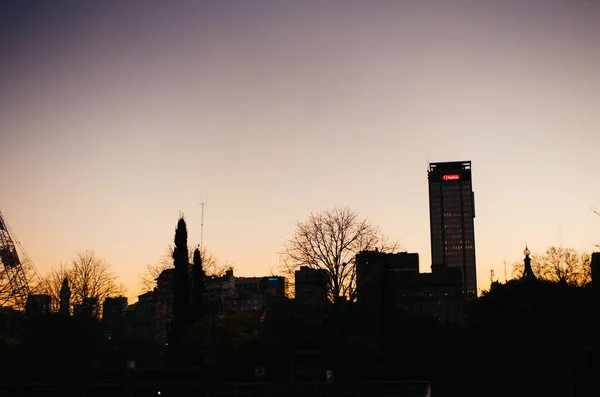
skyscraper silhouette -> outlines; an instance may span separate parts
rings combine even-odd
[[[467,296],[477,296],[476,264],[474,234],[474,220],[475,216],[474,203],[474,194],[472,190],[471,167],[471,161],[454,162],[430,163],[428,172],[429,188],[430,222],[432,260],[432,266],[447,266],[453,268],[458,268],[462,271],[463,287],[463,293]]]

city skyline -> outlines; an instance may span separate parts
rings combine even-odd
[[[372,221],[407,251],[420,253],[422,272],[431,270],[427,172],[428,162],[472,160],[476,199],[475,234],[479,288],[487,288],[491,271],[504,280],[504,263],[520,262],[526,242],[533,253],[542,253],[548,245],[562,245],[589,252],[600,242],[600,219],[591,209],[600,210],[600,188],[595,160],[600,141],[596,114],[600,113],[600,56],[598,49],[600,6],[596,2],[547,0],[542,2],[512,1],[494,5],[460,1],[432,3],[381,2],[369,8],[353,2],[313,5],[256,1],[251,4],[200,2],[175,6],[147,2],[142,6],[112,2],[81,5],[66,1],[0,5],[0,19],[5,39],[0,47],[0,135],[0,166],[4,173],[0,210],[42,275],[79,251],[91,249],[108,261],[133,298],[137,295],[139,278],[148,264],[157,262],[173,238],[179,212],[185,213],[192,247],[200,242],[201,200],[206,200],[203,241],[209,252],[234,265],[239,276],[261,275],[278,266],[278,252],[309,213],[347,205]]]

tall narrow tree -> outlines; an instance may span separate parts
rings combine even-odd
[[[60,292],[60,300],[59,313],[66,315],[70,315],[70,302],[71,292],[69,286],[69,281],[67,277],[63,278],[62,286]]]
[[[174,242],[173,259],[175,269],[173,279],[173,317],[170,332],[170,338],[171,362],[176,365],[181,363],[183,359],[183,353],[182,344],[189,321],[190,290],[189,279],[189,264],[187,242],[187,227],[184,218],[180,217],[176,229]]]
[[[193,277],[192,306],[192,311],[193,321],[201,320],[203,313],[203,304],[204,282],[204,273],[202,260],[200,251],[198,248],[194,251],[193,260],[193,265],[192,269]]]

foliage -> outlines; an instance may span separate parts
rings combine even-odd
[[[26,376],[42,380],[62,381],[75,380],[80,376],[82,371],[89,370],[91,366],[98,365],[101,357],[104,340],[99,322],[84,318],[54,314],[44,316],[27,317],[24,323],[22,343],[19,347],[19,355],[22,360],[20,368],[26,368]]]
[[[302,266],[318,269],[325,269],[329,276],[329,295],[332,300],[336,297],[343,296],[356,300],[356,270],[355,255],[361,251],[378,248],[384,251],[394,251],[397,247],[397,243],[388,241],[382,234],[378,227],[374,226],[368,219],[362,218],[352,209],[345,207],[334,207],[333,210],[316,213],[311,212],[306,221],[297,223],[294,235],[286,242],[283,254],[284,264],[289,277],[293,277],[295,271]]]
[[[140,279],[141,289],[141,293],[152,291],[156,286],[156,280],[158,277],[164,270],[173,268],[173,257],[174,247],[170,244],[155,264],[147,264],[146,270],[142,275]],[[207,251],[206,248],[201,248],[200,252],[202,260],[203,268],[205,275],[210,276],[219,276],[225,273],[227,269],[227,265],[221,264],[218,258]],[[193,254],[194,250],[188,245],[188,251],[190,254],[189,263],[193,263]]]
[[[196,321],[189,329],[186,336],[186,343],[196,352],[205,352],[212,349],[217,353],[237,348],[244,343],[255,338],[257,334],[260,323],[260,314],[254,313],[245,313],[241,312],[219,316],[207,316],[199,321]]]
[[[98,310],[100,310],[103,302],[107,297],[121,295],[125,293],[125,287],[117,283],[117,278],[111,270],[110,266],[107,262],[100,258],[91,250],[85,250],[74,255],[68,265],[60,264],[58,268],[51,270],[43,280],[44,292],[52,297],[51,307],[52,311],[58,311],[60,303],[60,292],[64,278],[68,278],[71,291],[71,305],[82,304],[85,298],[96,298],[98,301]]]
[[[208,364],[208,372],[213,377],[224,377],[229,372],[227,368],[231,366],[236,359],[240,350],[244,347],[257,341],[256,337],[260,326],[260,315],[256,313],[234,313],[221,316],[204,316],[189,327],[185,339],[185,349],[191,353],[193,362],[197,364],[203,363]]]
[[[203,297],[204,291],[204,273],[202,260],[200,250],[196,249],[193,255],[193,266],[192,270],[193,276],[192,307],[192,317],[194,320],[198,320],[202,317],[203,311],[203,305],[204,301]]]
[[[189,281],[189,260],[187,242],[187,226],[182,216],[178,222],[175,234],[175,247],[173,251],[173,260],[175,271],[173,279],[173,294],[174,298],[173,307],[173,312],[174,322],[182,325],[186,325],[189,311],[190,294]]]
[[[174,241],[175,245],[173,253],[174,272],[173,279],[173,294],[172,317],[169,333],[169,339],[170,359],[172,364],[180,365],[185,361],[184,357],[185,353],[182,344],[186,330],[189,324],[190,314],[190,307],[189,256],[187,244],[187,227],[184,218],[180,217],[177,224]]]
[[[551,352],[557,358],[557,351],[572,348],[581,349],[589,342],[593,328],[594,318],[589,314],[593,312],[593,302],[590,288],[571,286],[565,283],[540,280],[511,280],[504,284],[499,284],[475,303],[471,316],[473,330],[482,336],[482,342],[495,340],[500,350],[507,354],[511,351],[522,353],[526,348],[541,352]]]
[[[51,312],[58,312],[60,308],[60,293],[62,286],[63,281],[65,278],[69,279],[68,266],[62,263],[59,266],[49,271],[43,279],[42,281],[43,289],[44,293],[50,295],[51,299]]]
[[[572,248],[549,246],[544,255],[531,255],[531,267],[536,277],[542,280],[565,283],[571,286],[583,286],[591,282],[591,269],[590,264],[591,258],[590,254],[586,252],[580,253]],[[520,278],[523,273],[524,263],[514,263],[512,273],[513,278]]]

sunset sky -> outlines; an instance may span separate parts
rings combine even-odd
[[[491,269],[504,281],[504,264],[521,260],[525,242],[535,254],[553,243],[591,252],[600,241],[600,219],[591,210],[600,208],[600,2],[591,0],[405,1],[94,1],[0,1],[0,209],[42,275],[80,250],[91,249],[111,264],[133,299],[139,291],[139,278],[146,265],[157,261],[172,240],[180,210],[185,214],[192,246],[200,242],[201,196],[206,200],[204,242],[210,252],[235,266],[237,276],[265,275],[278,266],[278,253],[298,222],[314,212],[346,204],[370,219],[407,251],[420,253],[421,271],[429,271],[430,261],[427,162],[472,160],[476,209],[475,230],[479,288],[488,289]]]

